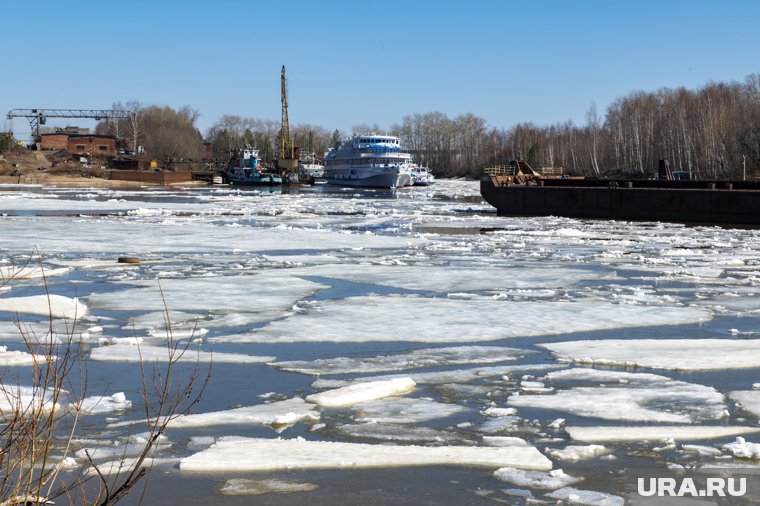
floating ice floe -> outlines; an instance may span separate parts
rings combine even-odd
[[[9,384],[0,384],[0,417],[8,419],[11,419],[21,413],[44,413],[48,412],[54,408],[56,410],[60,409],[60,405],[54,401],[53,392],[49,390],[44,392],[39,388]]]
[[[130,282],[130,287],[120,291],[90,294],[87,299],[93,307],[111,310],[137,311],[167,307],[172,310],[189,311],[220,311],[246,313],[246,323],[265,321],[286,312],[299,300],[327,286],[287,275],[280,270],[276,272],[263,272],[253,275],[167,279],[163,279],[159,284],[155,281]],[[166,336],[160,332],[164,325],[163,320],[159,321],[158,335]]]
[[[747,340],[717,339],[648,339],[608,340],[588,340],[538,344],[553,352],[561,360],[590,364],[631,367],[633,366],[674,370],[706,370],[748,368],[760,367],[760,339]]]
[[[566,474],[560,469],[547,472],[534,470],[527,470],[519,468],[515,467],[504,467],[499,469],[494,472],[494,476],[501,481],[507,482],[520,487],[525,487],[534,489],[553,490],[582,481],[583,478],[573,476]]]
[[[106,413],[116,411],[120,411],[128,409],[132,406],[132,401],[127,400],[123,391],[109,396],[94,396],[88,397],[82,400],[79,406],[71,403],[70,408],[77,409],[87,415]]]
[[[465,269],[459,269],[449,265],[381,265],[368,263],[349,266],[343,264],[321,265],[317,267],[293,270],[295,274],[329,277],[357,282],[375,284],[410,290],[441,292],[464,292],[494,290],[540,288],[555,288],[570,287],[581,281],[597,279],[603,276],[602,272],[561,266],[498,266],[489,268],[469,267]],[[510,276],[494,276],[494,269],[507,268]]]
[[[760,432],[760,427],[740,426],[707,426],[703,425],[681,426],[659,426],[650,425],[646,426],[590,426],[586,427],[574,426],[567,426],[565,429],[572,439],[589,443],[610,442],[659,441],[669,440],[682,441],[709,440]]]
[[[13,297],[0,297],[0,311],[48,316],[54,318],[77,319],[85,318],[89,313],[88,307],[84,304],[80,302],[78,298],[73,298],[57,295],[35,295],[37,296]]]
[[[343,424],[333,427],[336,432],[343,435],[355,438],[371,439],[383,441],[414,442],[424,442],[437,444],[452,443],[464,443],[468,441],[460,434],[450,431],[418,426],[411,426],[407,424],[366,422],[358,424]]]
[[[565,501],[570,504],[589,506],[623,506],[625,502],[623,497],[595,491],[583,490],[571,487],[564,487],[545,495],[550,498]]]
[[[458,405],[439,402],[427,399],[411,398],[391,398],[353,404],[353,409],[358,412],[357,421],[362,422],[370,422],[400,424],[418,423],[440,418],[446,418],[452,415],[468,411],[468,409]]]
[[[214,426],[218,425],[247,424],[253,424],[279,426],[289,426],[301,421],[307,421],[311,422],[319,420],[320,416],[319,412],[313,410],[314,405],[306,402],[301,398],[295,397],[286,400],[213,412],[183,415],[176,418],[170,422],[169,427],[181,429]]]
[[[648,306],[625,304],[612,304],[596,300],[569,302],[546,302],[541,304],[519,301],[497,301],[486,298],[476,301],[408,296],[382,296],[370,295],[325,302],[322,311],[296,314],[284,319],[270,322],[267,326],[249,333],[215,338],[221,341],[240,342],[359,342],[382,341],[437,342],[441,343],[482,341],[630,327],[683,324],[709,320],[712,316],[708,311],[689,307]],[[422,314],[425,318],[405,318],[403,325],[388,326],[388,315]]]
[[[593,444],[588,446],[569,445],[562,449],[547,449],[546,453],[551,457],[558,460],[562,460],[572,462],[576,462],[584,460],[590,460],[596,457],[607,453],[608,451],[605,446]]]
[[[507,403],[516,406],[558,410],[573,413],[580,416],[612,420],[689,423],[703,419],[721,419],[727,414],[722,394],[711,387],[673,380],[660,375],[586,369],[572,369],[551,373],[547,376],[553,380],[568,379],[617,380],[618,383],[601,386],[580,386],[558,391],[551,395],[512,394],[508,399]]]
[[[382,445],[318,441],[307,441],[300,438],[290,440],[224,437],[209,448],[181,460],[180,467],[181,471],[210,472],[236,472],[296,470],[309,469],[394,467],[443,465],[448,466],[511,467],[539,470],[551,470],[551,462],[534,447],[507,447],[503,448],[458,446],[438,446],[434,447]]]
[[[760,444],[748,442],[742,437],[737,437],[735,442],[726,444],[721,447],[733,454],[733,456],[737,458],[757,460],[760,459]]]
[[[490,363],[514,360],[535,352],[528,350],[522,350],[513,348],[492,346],[459,346],[455,347],[429,348],[418,349],[405,353],[367,357],[339,357],[306,361],[289,361],[277,362],[270,364],[282,370],[306,374],[320,375],[396,371],[446,365],[477,364]]]
[[[69,268],[59,268],[53,269],[36,266],[22,266],[18,267],[8,266],[0,266],[0,281],[5,281],[21,279],[33,279],[57,277],[67,274],[70,270]]]
[[[107,346],[102,346],[92,349],[90,353],[90,359],[100,361],[123,362],[168,362],[170,358],[170,352],[166,346],[157,346],[122,344],[116,344]],[[268,356],[257,356],[241,354],[201,351],[193,347],[189,347],[183,353],[181,347],[174,353],[173,360],[181,362],[205,362],[250,364],[271,362],[276,357]]]
[[[307,492],[317,489],[318,485],[311,483],[277,479],[255,480],[244,478],[229,479],[221,485],[218,490],[220,494],[230,496],[245,496],[258,495],[270,493],[286,493]]]
[[[739,407],[757,417],[760,417],[760,390],[749,390],[747,391],[733,391],[729,393],[729,397],[736,402]]]
[[[363,382],[351,384],[347,386],[310,395],[305,399],[309,401],[324,407],[344,407],[363,402],[391,396],[406,394],[414,390],[417,384],[410,378],[404,377],[382,381]]]
[[[524,439],[518,437],[510,436],[483,436],[482,440],[484,445],[489,446],[499,447],[520,446],[530,446],[530,444]]]
[[[490,377],[506,375],[515,371],[536,370],[545,370],[564,367],[556,364],[527,364],[519,365],[486,367],[417,373],[411,372],[402,374],[375,376],[356,378],[352,381],[332,379],[316,379],[311,386],[315,388],[332,388],[349,385],[357,382],[380,381],[404,377],[410,377],[418,384],[437,384],[446,385],[456,383],[464,383]]]
[[[35,356],[29,353],[21,351],[9,351],[6,346],[0,346],[0,367],[18,366],[25,365],[32,365],[38,360]]]

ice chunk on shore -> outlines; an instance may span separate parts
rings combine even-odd
[[[288,440],[224,437],[209,448],[181,460],[180,467],[181,471],[200,472],[238,472],[344,468],[349,469],[364,468],[419,466],[449,466],[512,467],[537,470],[551,470],[551,462],[534,447],[507,447],[503,448],[485,447],[450,446],[425,447],[408,445],[402,446],[316,441],[307,441],[300,438]]]
[[[245,334],[224,336],[211,339],[232,342],[360,342],[383,341],[438,342],[472,342],[630,327],[683,324],[709,320],[712,314],[704,309],[659,306],[656,311],[644,305],[612,304],[596,300],[569,302],[548,302],[540,304],[517,301],[497,301],[485,298],[477,301],[409,296],[383,296],[369,295],[324,302],[322,311],[296,314],[284,319],[273,321],[264,327]],[[403,315],[423,314],[426,318],[405,318],[403,325],[388,327],[388,315]],[[551,314],[553,318],[545,318],[545,314]]]
[[[170,355],[167,346],[155,346],[123,344],[108,345],[92,349],[90,356],[91,360],[118,362],[168,362]],[[243,354],[208,352],[189,347],[183,353],[181,347],[174,356],[175,360],[182,362],[205,362],[246,364],[271,362],[276,357],[266,356],[256,356]]]
[[[578,387],[558,391],[552,395],[513,394],[508,399],[508,403],[515,406],[560,410],[587,417],[592,417],[610,420],[630,420],[637,421],[689,423],[698,419],[718,419],[724,417],[726,408],[722,394],[711,387],[673,380],[667,377],[651,374],[619,372],[615,371],[599,371],[591,369],[570,369],[564,376],[572,378],[601,378],[624,380],[623,383],[610,384],[606,386]],[[552,372],[548,377],[555,379],[561,378],[564,371]]]
[[[597,426],[583,427],[569,426],[565,429],[572,439],[589,443],[610,442],[657,441],[669,440],[682,441],[707,440],[760,432],[760,427],[740,426],[654,426]]]
[[[609,452],[604,446],[593,444],[588,446],[569,445],[562,449],[547,449],[546,452],[551,458],[572,462],[576,462],[584,460],[589,460]]]
[[[345,407],[358,403],[396,395],[402,395],[415,390],[416,384],[411,378],[404,377],[383,381],[363,382],[350,385],[336,389],[310,395],[305,400],[312,402],[324,407]]]
[[[354,404],[353,408],[358,411],[357,421],[362,422],[395,423],[402,424],[423,422],[435,419],[448,417],[458,413],[467,412],[467,408],[453,404],[439,402],[427,399],[411,398],[394,398],[392,399],[384,399]]]
[[[0,297],[0,311],[48,316],[55,318],[76,319],[84,318],[89,314],[89,310],[87,306],[80,302],[78,298],[71,298],[59,295],[35,295],[37,296],[13,297]]]
[[[270,364],[282,370],[317,375],[359,373],[367,373],[404,370],[445,365],[480,364],[514,360],[535,352],[528,350],[522,350],[513,348],[492,346],[460,346],[456,347],[426,348],[413,350],[406,353],[368,357],[339,357],[306,361],[289,361],[277,362]]]
[[[277,479],[255,480],[243,478],[229,479],[219,488],[219,493],[223,495],[232,496],[241,496],[258,495],[270,493],[284,493],[307,492],[317,489],[318,485],[311,483]]]
[[[577,489],[572,487],[565,487],[545,495],[550,498],[565,501],[569,504],[588,506],[623,506],[625,501],[623,497],[601,492]]]
[[[299,421],[317,421],[320,417],[319,412],[313,410],[314,405],[306,402],[299,396],[286,400],[213,412],[183,415],[176,418],[170,422],[169,427],[180,429],[237,424],[254,424],[280,426],[287,426],[292,425]]]
[[[675,370],[706,370],[752,368],[760,367],[760,339],[751,340],[742,339],[636,339],[634,340],[588,340],[538,344],[553,352],[561,360],[590,364],[613,366],[640,367]]]
[[[573,476],[566,474],[560,469],[547,472],[532,470],[526,470],[513,467],[504,467],[494,471],[494,476],[501,481],[507,482],[520,487],[525,487],[535,489],[552,490],[582,481],[583,478]]]

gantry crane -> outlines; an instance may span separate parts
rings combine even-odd
[[[281,91],[282,113],[281,128],[279,136],[279,150],[277,162],[277,167],[283,176],[287,176],[292,173],[297,173],[299,164],[299,149],[294,147],[290,134],[288,116],[287,88],[286,73],[285,67],[283,64],[281,74]]]
[[[129,118],[129,111],[114,109],[106,110],[86,109],[88,110],[74,109],[13,109],[7,113],[7,119],[20,118],[28,118],[34,140],[39,139],[39,126],[46,123],[47,118],[80,118],[100,120],[121,119]]]

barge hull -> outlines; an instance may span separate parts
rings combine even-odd
[[[535,185],[522,185],[516,184],[502,185],[489,175],[481,178],[481,194],[487,202],[496,208],[499,215],[510,216],[556,216],[576,218],[646,221],[731,225],[760,225],[760,187],[752,184],[725,182],[710,182],[700,186],[693,184],[682,185],[671,181],[585,181],[543,181]]]

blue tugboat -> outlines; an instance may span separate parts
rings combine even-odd
[[[279,175],[266,172],[259,162],[259,151],[246,144],[244,149],[240,150],[236,164],[236,166],[228,168],[224,175],[225,180],[235,186],[275,186],[283,184],[283,180]]]

